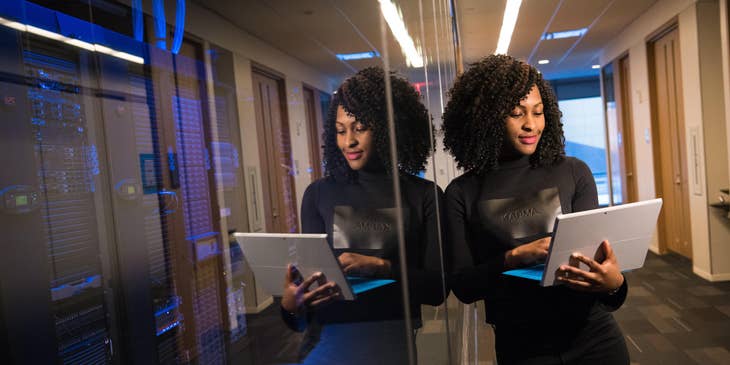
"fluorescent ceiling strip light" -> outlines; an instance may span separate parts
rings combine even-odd
[[[542,38],[543,40],[560,39],[578,37],[583,36],[588,30],[588,28],[583,28],[579,29],[547,33],[543,34]]]
[[[26,28],[27,28],[27,32],[31,33],[47,38],[60,41],[64,40],[66,37],[57,33],[51,32],[44,29],[35,27],[33,26],[27,25]]]
[[[542,59],[544,60],[540,60],[539,59],[538,64],[542,65],[551,63],[550,62],[550,61],[546,59]]]
[[[424,63],[423,58],[417,49],[413,40],[406,29],[402,16],[393,2],[389,0],[379,0],[381,7],[381,11],[391,31],[400,45],[402,50],[406,57],[406,61],[407,65],[417,68],[423,67]]]
[[[90,51],[96,51],[94,45],[80,40],[71,38],[68,38],[63,40],[65,43]]]
[[[592,65],[592,69],[600,69],[601,66],[598,64],[594,64],[596,65]]]
[[[507,54],[519,12],[522,0],[508,0],[506,5],[501,28],[497,47],[494,54]]]
[[[102,53],[109,55],[129,61],[142,64],[144,63],[144,59],[138,56],[123,52],[115,50],[105,46],[98,44],[94,44],[93,46],[97,52]]]
[[[370,51],[372,52],[365,52],[345,54],[336,54],[336,57],[340,60],[346,61],[351,60],[355,60],[375,58],[380,56],[378,52]]]
[[[27,27],[23,24],[18,22],[13,21],[2,18],[0,18],[0,24],[4,25],[11,28],[21,31],[27,31]]]
[[[144,58],[124,52],[118,51],[108,47],[98,44],[92,44],[75,38],[71,38],[57,33],[33,26],[27,25],[0,17],[0,24],[16,30],[29,32],[45,38],[63,42],[67,44],[93,52],[97,52],[109,55],[132,62],[140,64],[144,64]]]

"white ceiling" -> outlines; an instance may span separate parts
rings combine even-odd
[[[597,64],[600,51],[612,39],[658,0],[523,0],[518,20],[508,53],[536,65],[548,79],[553,79],[586,75],[597,75],[598,71],[590,68],[593,64]],[[457,0],[463,55],[465,62],[473,62],[495,50],[506,0]],[[543,33],[585,28],[589,28],[587,33],[581,38],[574,38],[540,41]],[[546,59],[551,62],[546,65],[538,65],[538,60]]]
[[[342,78],[365,66],[382,63],[382,59],[350,61],[338,61],[334,54],[373,51],[386,55],[382,40],[379,7],[377,0],[191,0],[200,6],[204,7],[271,45],[332,77]],[[598,55],[605,44],[658,0],[523,0],[516,27],[508,53],[536,64],[539,59],[550,59],[550,64],[537,66],[548,79],[594,75],[599,73],[590,66],[598,62]],[[426,51],[429,64],[453,60],[453,46],[448,6],[445,0],[395,1],[400,8],[410,34]],[[455,0],[464,63],[471,63],[495,51],[506,0]],[[405,61],[390,31],[386,31],[391,67],[406,72]],[[588,32],[581,38],[539,41],[543,33],[575,29],[589,27]]]

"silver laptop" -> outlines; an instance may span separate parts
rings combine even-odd
[[[359,293],[394,282],[395,280],[354,277],[346,277],[326,239],[327,234],[294,234],[272,233],[234,233],[234,237],[241,246],[244,257],[253,271],[257,284],[270,294],[277,296],[282,296],[288,264],[294,264],[304,279],[317,272],[323,272],[327,279],[338,284],[345,300],[354,300]],[[311,288],[317,287],[316,282]]]
[[[619,266],[622,271],[637,269],[643,266],[647,251],[656,227],[658,217],[662,204],[662,198],[573,213],[557,215],[555,222],[549,251],[545,264],[526,268],[507,271],[503,274],[541,281],[541,286],[551,286],[555,284],[555,273],[561,265],[568,264],[571,254],[577,252],[589,257],[593,258],[603,240],[609,241],[617,258]],[[584,264],[580,264],[582,269],[589,270]]]

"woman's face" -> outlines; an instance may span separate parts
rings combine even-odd
[[[520,101],[520,105],[516,106],[510,113],[505,120],[506,132],[508,143],[506,147],[510,147],[520,155],[531,155],[536,151],[542,132],[545,127],[542,99],[538,87],[533,86],[525,99]]]
[[[338,106],[335,125],[337,140],[337,144],[351,169],[356,170],[362,169],[372,157],[373,153],[372,130],[368,128],[360,122],[353,116],[348,114],[342,106]]]

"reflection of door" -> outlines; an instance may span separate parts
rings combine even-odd
[[[660,249],[668,249],[691,258],[691,239],[689,219],[688,184],[682,98],[682,84],[679,54],[678,33],[676,27],[652,42],[649,47],[653,80],[652,97],[651,101],[653,114],[652,123],[654,146],[654,163],[657,195],[665,200],[659,222]]]
[[[263,185],[265,215],[267,231],[276,232],[298,232],[298,226],[293,175],[291,146],[289,130],[283,110],[283,102],[282,82],[260,72],[254,71],[253,75],[255,107]]]
[[[321,104],[317,102],[318,97],[312,89],[304,88],[303,91],[308,133],[310,157],[311,175],[312,182],[322,177],[322,148],[321,137],[323,130],[323,126],[321,122],[321,113],[317,107]]]
[[[617,137],[617,143],[619,150],[619,161],[622,190],[622,203],[633,202],[638,200],[637,184],[635,174],[633,135],[631,108],[631,96],[629,56],[627,55],[617,61],[617,69],[615,81],[618,83],[617,88],[617,99],[618,113],[620,121],[617,125],[618,132]]]

